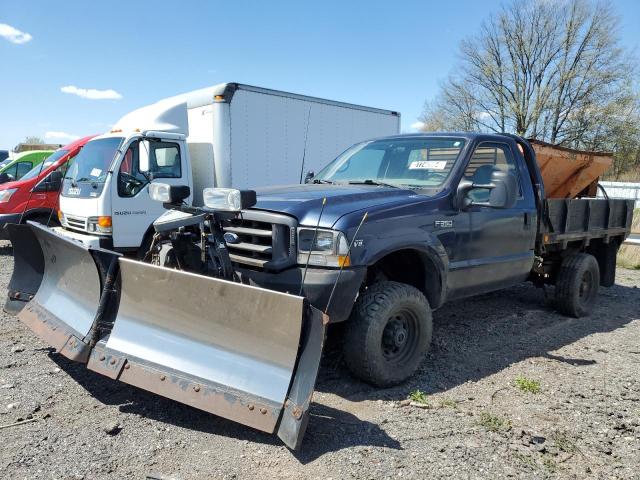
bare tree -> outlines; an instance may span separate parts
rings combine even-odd
[[[581,146],[606,137],[597,132],[608,130],[621,121],[619,112],[630,110],[634,100],[631,81],[635,65],[619,45],[617,37],[617,19],[608,3],[591,0],[571,0],[557,1],[529,0],[525,2],[514,1],[481,25],[479,33],[463,41],[460,47],[460,64],[455,74],[442,83],[439,95],[427,105],[421,118],[425,128],[511,132],[560,144]]]
[[[23,143],[28,144],[36,144],[40,145],[45,143],[43,139],[39,137],[35,136],[27,136],[24,141]]]

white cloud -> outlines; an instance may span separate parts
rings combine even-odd
[[[410,128],[415,131],[422,131],[420,130],[424,127],[424,123],[420,121],[416,121],[410,125]]]
[[[61,92],[76,95],[83,98],[95,100],[112,99],[121,99],[122,95],[116,91],[112,89],[103,90],[91,89],[80,88],[73,85],[70,85],[61,87]]]
[[[81,136],[72,134],[62,131],[47,131],[44,135],[46,139],[69,140],[70,141],[76,140],[80,138],[80,137]]]
[[[476,112],[476,114],[475,115],[478,120],[485,120],[491,117],[491,115],[489,112],[485,111],[479,111],[481,112]]]
[[[10,42],[16,44],[23,44],[28,42],[33,39],[29,33],[23,32],[7,24],[0,24],[0,37],[4,38]]]

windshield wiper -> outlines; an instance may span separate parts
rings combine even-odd
[[[313,179],[312,183],[317,184],[334,184],[335,182],[329,180],[321,179]]]
[[[367,180],[357,181],[350,181],[347,183],[356,185],[359,184],[370,185],[383,186],[393,188],[401,188],[397,185],[391,184],[370,179],[365,179]]]

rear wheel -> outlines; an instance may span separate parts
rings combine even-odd
[[[600,273],[596,258],[589,254],[581,253],[568,256],[563,259],[557,276],[555,297],[558,310],[563,314],[579,318],[590,314],[597,298],[600,281]]]
[[[390,281],[385,281],[372,285],[357,301],[347,327],[344,344],[344,353],[347,366],[354,375],[367,382],[380,387],[387,387],[403,382],[415,372],[424,358],[431,342],[432,332],[432,316],[428,301],[418,289],[409,285]]]

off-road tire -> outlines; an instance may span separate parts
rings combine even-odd
[[[600,274],[597,260],[590,254],[581,253],[567,256],[562,261],[556,280],[555,296],[557,309],[563,314],[579,318],[590,314],[596,301],[600,282]]]
[[[413,286],[393,281],[383,281],[370,286],[357,300],[346,328],[343,351],[348,369],[357,377],[366,382],[379,387],[388,387],[401,383],[411,376],[419,367],[429,348],[432,336],[432,315],[430,306],[424,295]]]

